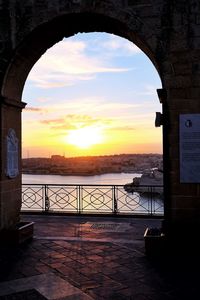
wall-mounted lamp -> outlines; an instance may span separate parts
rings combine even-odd
[[[157,93],[160,103],[164,103],[166,101],[167,97],[167,93],[166,89],[157,89]]]
[[[163,125],[163,114],[159,112],[156,112],[155,125],[155,127],[161,127],[159,126]]]

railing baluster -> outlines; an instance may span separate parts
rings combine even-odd
[[[45,185],[43,186],[42,184],[42,210],[45,211],[45,193],[46,195]]]
[[[48,212],[50,208],[50,204],[48,194],[48,187],[45,183],[45,212]]]
[[[79,184],[77,188],[78,188],[78,213],[81,214],[81,206],[82,200],[81,191],[81,187]]]
[[[116,186],[113,186],[113,193],[114,207],[114,214],[117,214],[118,210],[117,202],[116,193]]]

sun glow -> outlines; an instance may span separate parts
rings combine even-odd
[[[103,141],[103,139],[102,128],[89,126],[87,127],[80,128],[73,130],[71,130],[66,137],[66,142],[70,144],[74,145],[80,148],[85,149],[90,147],[93,145],[97,144],[101,144]]]

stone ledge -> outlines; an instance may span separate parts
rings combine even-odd
[[[147,228],[145,231],[144,235],[145,245],[145,251],[147,256],[152,257],[159,257],[163,256],[165,249],[165,243],[166,239],[165,236],[160,228]]]
[[[5,245],[18,245],[23,243],[33,238],[34,224],[34,222],[23,221],[16,224],[15,228],[4,230],[0,233],[0,238],[1,242]]]

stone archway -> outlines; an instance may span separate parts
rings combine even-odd
[[[25,103],[21,102],[23,87],[29,72],[34,64],[47,49],[56,43],[63,39],[63,37],[68,37],[78,32],[88,32],[95,31],[113,33],[125,37],[139,46],[151,59],[158,69],[159,68],[152,50],[135,33],[126,23],[102,14],[90,13],[82,13],[78,14],[67,14],[63,16],[55,18],[46,23],[41,25],[36,28],[19,44],[6,70],[1,91],[4,110],[2,112],[6,123],[6,119],[12,119],[4,127],[4,140],[7,136],[7,132],[12,128],[19,140],[19,145],[21,145],[21,110],[25,105]],[[4,209],[2,206],[2,215],[7,217],[2,220],[1,228],[8,228],[19,219],[19,215],[21,203],[21,175],[19,170],[19,176],[15,176],[11,179],[6,173],[2,174],[4,179],[4,186],[6,189],[6,193],[2,192],[2,203],[9,203]],[[1,155],[5,158],[3,168],[6,169],[7,167],[6,163],[8,154],[6,152],[6,148]],[[20,167],[21,155],[21,148],[19,151],[19,165]],[[8,197],[10,202],[7,201]]]
[[[21,176],[8,177],[7,163],[6,140],[10,138],[8,132],[16,134],[14,141],[21,140],[21,110],[24,104],[20,101],[24,83],[31,68],[34,64],[45,51],[64,37],[70,36],[78,32],[102,31],[115,34],[126,38],[135,43],[148,56],[155,66],[160,76],[164,89],[158,91],[158,95],[163,105],[163,137],[165,204],[165,229],[169,234],[176,233],[183,227],[189,234],[193,229],[197,234],[200,224],[200,204],[199,200],[200,192],[199,186],[200,171],[196,170],[197,178],[196,182],[180,182],[180,167],[179,116],[185,114],[200,114],[200,66],[199,59],[200,55],[199,32],[199,4],[194,0],[182,1],[168,1],[164,0],[150,1],[102,0],[63,0],[28,1],[24,3],[16,0],[10,1],[2,0],[0,7],[0,37],[0,85],[1,97],[0,101],[1,117],[0,131],[1,145],[0,152],[1,174],[0,182],[1,186],[0,195],[0,229],[10,228],[18,221],[21,202]],[[20,164],[21,153],[19,148],[18,163]]]

